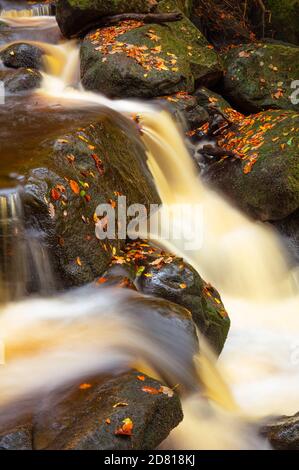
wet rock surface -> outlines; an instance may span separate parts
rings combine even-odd
[[[126,278],[131,280],[139,291],[145,294],[170,301],[187,309],[192,315],[192,319],[202,335],[206,338],[216,354],[220,354],[226,340],[230,325],[230,320],[218,292],[201,278],[194,268],[181,259],[145,242],[141,241],[126,245],[124,252],[113,258],[112,263],[114,270],[114,276],[123,274],[123,279],[119,279],[122,284]],[[108,282],[113,271],[109,270],[99,281],[104,284]]]
[[[25,43],[17,43],[9,46],[0,52],[0,58],[6,67],[15,68],[26,68],[37,69],[39,70],[43,68],[43,51],[39,48],[35,46]]]
[[[14,426],[10,429],[2,430],[0,432],[0,450],[33,450],[32,437],[32,423],[23,423]]]
[[[173,428],[177,426],[182,419],[182,412],[180,403],[177,393],[153,379],[139,372],[132,371],[108,380],[91,380],[72,389],[56,407],[45,410],[35,417],[33,436],[33,444],[35,449],[67,450],[119,450],[154,449],[165,439]]]
[[[0,70],[0,80],[3,82],[5,91],[8,94],[12,94],[29,92],[37,88],[41,85],[42,80],[42,76],[38,71],[30,69],[24,68],[20,68],[17,70]]]
[[[250,215],[263,221],[272,221],[284,219],[298,209],[299,199],[298,134],[296,130],[299,125],[299,114],[293,111],[277,111],[273,110],[246,117],[236,114],[231,117],[238,121],[235,126],[230,127],[219,141],[219,145],[235,152],[239,158],[227,158],[208,166],[205,172],[205,176],[209,182],[222,191],[238,206]]]
[[[275,418],[267,424],[264,425],[261,430],[261,434],[267,438],[274,449],[279,450],[299,450],[299,413],[291,417],[286,416],[279,418]]]
[[[55,271],[61,276],[62,286],[80,285],[91,281],[108,267],[112,257],[123,244],[124,240],[97,240],[95,233],[95,225],[103,223],[95,214],[96,207],[102,203],[108,204],[112,209],[116,208],[119,195],[126,195],[128,205],[135,203],[147,204],[160,202],[152,179],[146,167],[146,157],[141,144],[134,144],[128,137],[125,130],[117,126],[107,119],[99,123],[91,124],[85,128],[42,143],[37,152],[38,157],[22,172],[25,176],[24,187],[24,200],[27,224],[36,227],[44,234],[45,242],[51,253]]]
[[[216,82],[222,77],[222,67],[216,53],[203,36],[185,16],[182,20],[171,23],[146,25],[141,22],[131,21],[124,22],[114,27],[97,29],[86,36],[81,47],[81,77],[84,87],[89,90],[99,91],[113,97],[139,97],[148,98],[171,94],[182,91],[194,92],[195,83],[211,84]],[[171,12],[175,7],[175,3],[166,1],[159,4],[159,12]]]
[[[238,106],[246,112],[256,112],[268,109],[290,109],[299,110],[299,105],[290,99],[295,92],[292,83],[299,78],[299,47],[289,44],[273,42],[257,42],[259,43],[248,44],[233,48],[223,57],[226,71],[224,81],[224,86],[225,92],[233,101]]]

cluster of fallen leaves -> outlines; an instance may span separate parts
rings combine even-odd
[[[131,437],[133,434],[134,423],[131,417],[125,417],[121,422],[119,426],[118,424],[115,430],[114,429],[114,434],[118,436]],[[172,389],[166,386],[161,385],[159,388],[157,388],[147,385],[143,385],[140,389],[141,392],[146,393],[152,395],[165,395],[169,398],[172,398],[174,395],[174,388]],[[129,407],[129,403],[124,401],[115,403],[112,407],[113,409]],[[136,377],[138,381],[145,382],[147,378],[141,374]],[[111,417],[107,417],[104,424],[111,425]],[[84,389],[90,388],[81,386],[87,384],[81,384],[79,388]]]
[[[118,255],[115,255],[112,260],[112,264],[119,264],[117,265],[128,264],[134,266],[136,276],[152,277],[154,273],[146,272],[148,268],[155,268],[155,270],[160,270],[165,264],[171,264],[175,260],[180,259],[182,262],[182,269],[184,266],[183,261],[179,258],[151,245],[144,241],[136,241],[126,245],[123,252]],[[183,282],[180,286],[183,289],[187,287]]]
[[[264,145],[266,134],[278,124],[289,118],[289,113],[284,113],[280,111],[277,111],[277,115],[261,113],[255,115],[251,115],[247,117],[239,115],[237,119],[237,126],[236,130],[228,129],[224,132],[218,142],[220,146],[228,150],[232,150],[239,155],[242,160],[245,161],[245,166],[243,166],[244,175],[250,173],[254,164],[256,163],[259,157],[259,149]],[[292,127],[289,132],[285,133],[281,136],[273,137],[272,142],[277,145],[280,145],[281,150],[285,149],[287,145],[291,146],[293,140],[290,134],[294,133],[298,133],[298,128]],[[281,138],[291,137],[287,141],[279,143]],[[294,117],[299,116],[294,113]]]
[[[173,72],[178,72],[177,61],[177,56],[170,52],[166,52],[167,59],[161,56],[162,50],[162,45],[158,43],[161,39],[153,28],[149,29],[145,36],[149,38],[153,43],[153,47],[149,47],[146,45],[138,45],[126,43],[118,40],[118,37],[130,31],[138,28],[144,25],[144,23],[139,21],[129,20],[120,23],[116,26],[102,28],[96,31],[89,36],[91,43],[95,46],[95,50],[101,52],[104,56],[102,59],[103,62],[107,61],[107,55],[110,55],[122,53],[128,57],[133,59],[148,72],[153,69],[160,71],[165,71],[170,70]],[[143,74],[146,78],[147,73]]]
[[[215,305],[217,309],[217,311],[222,318],[228,318],[228,314],[225,309],[223,305],[220,297],[219,294],[213,286],[208,283],[205,283],[202,292],[205,298],[211,300]]]

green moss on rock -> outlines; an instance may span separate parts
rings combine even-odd
[[[245,111],[254,112],[272,108],[275,109],[292,109],[299,110],[299,104],[291,101],[292,94],[294,93],[294,88],[292,88],[292,82],[299,79],[299,47],[293,46],[287,44],[267,42],[265,43],[257,43],[246,45],[231,49],[224,57],[224,63],[226,71],[224,83],[225,91],[232,100]]]
[[[185,16],[182,21],[160,25],[135,25],[126,31],[123,24],[119,25],[120,34],[116,36],[114,43],[105,47],[102,37],[106,34],[104,29],[99,29],[86,37],[81,48],[81,78],[85,89],[100,91],[110,96],[127,97],[152,97],[184,91],[193,92],[196,83],[208,85],[214,83],[221,77],[222,69],[218,56],[203,36]],[[162,2],[159,11],[169,11],[174,2]]]
[[[272,110],[248,117],[239,123],[234,132],[230,132],[222,141],[222,145],[228,146],[233,150],[239,150],[242,145],[246,158],[242,160],[233,160],[229,158],[211,165],[205,173],[210,182],[232,199],[233,202],[250,215],[263,221],[271,221],[283,219],[296,211],[299,205],[299,114],[291,111]],[[247,172],[249,159],[255,156],[257,160]],[[261,139],[257,136],[261,134]]]

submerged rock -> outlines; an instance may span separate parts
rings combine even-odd
[[[271,108],[292,109],[299,110],[299,104],[296,102],[292,102],[291,97],[296,91],[292,87],[292,82],[298,80],[299,72],[299,47],[288,44],[272,42],[264,42],[245,45],[229,50],[224,57],[224,63],[226,71],[224,82],[225,91],[232,100],[242,109],[247,112],[255,112]]]
[[[138,290],[146,294],[170,301],[183,307],[191,312],[193,320],[200,332],[208,341],[217,356],[221,353],[229,331],[230,321],[219,294],[212,286],[203,281],[195,269],[180,258],[165,252],[145,242],[141,241],[126,245],[124,252],[113,258],[112,265],[122,271],[123,276],[133,280]]]
[[[139,97],[148,98],[172,94],[183,91],[194,92],[195,83],[208,85],[216,82],[222,76],[222,67],[216,53],[203,36],[185,16],[181,21],[159,25],[154,24],[146,25],[141,22],[131,21],[124,22],[114,27],[98,29],[86,36],[81,47],[81,77],[84,87],[89,90],[96,90],[113,97]],[[175,2],[164,1],[159,4],[159,12],[169,12],[175,10]]]
[[[17,43],[9,46],[0,52],[0,58],[6,67],[17,68],[30,68],[39,70],[43,68],[43,51],[39,48],[35,46],[29,44],[23,43]]]
[[[205,172],[205,176],[215,187],[223,192],[237,205],[252,217],[265,221],[272,221],[284,219],[297,210],[299,206],[299,138],[297,129],[299,128],[299,114],[293,111],[277,111],[273,110],[246,117],[239,114],[237,123],[225,132],[219,140],[220,145],[237,153],[241,158],[227,158],[208,166]]]
[[[0,80],[3,82],[5,91],[7,94],[11,94],[29,91],[40,87],[42,80],[42,76],[38,71],[26,68],[21,68],[17,70],[0,70]]]
[[[275,450],[299,450],[299,412],[297,414],[291,417],[284,416],[280,418],[276,418],[267,424],[265,424],[261,430],[261,434],[267,438]]]
[[[97,240],[95,233],[95,223],[104,224],[104,220],[95,216],[95,210],[99,204],[104,203],[117,210],[118,196],[123,195],[127,197],[127,205],[138,203],[142,204],[159,203],[159,199],[151,176],[147,168],[145,151],[133,129],[126,122],[115,124],[109,119],[103,118],[102,122],[91,124],[84,128],[43,142],[34,152],[34,160],[29,162],[29,168],[22,169],[25,179],[25,189],[24,200],[27,224],[38,228],[44,235],[44,239],[52,256],[55,271],[61,278],[62,287],[85,284],[105,271],[119,248],[124,245],[124,240],[113,239],[109,240]]]
[[[179,424],[183,417],[179,398],[177,394],[157,381],[139,372],[133,371],[108,380],[88,380],[87,384],[78,385],[76,389],[71,389],[67,396],[57,405],[48,409],[36,416],[33,433],[34,449],[69,450],[131,450],[154,449],[167,437],[171,430]]]
[[[4,431],[0,431],[0,450],[33,450],[32,443],[32,424],[20,424],[15,426],[10,429]]]

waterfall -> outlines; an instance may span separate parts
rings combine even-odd
[[[22,8],[22,1],[20,6],[13,2],[7,3],[9,2],[0,2],[0,10],[1,8],[0,16],[3,18],[20,18],[29,17],[52,16],[54,13],[54,4],[43,4],[33,5],[29,8]]]
[[[1,302],[4,302],[21,299],[30,293],[38,293],[44,295],[50,294],[55,289],[55,283],[50,261],[47,250],[42,239],[42,235],[38,230],[33,228],[27,229],[25,226],[23,207],[19,188],[1,190],[0,195],[0,296]]]
[[[39,43],[46,52],[46,66],[42,87],[37,93],[50,102],[66,108],[96,109],[101,105],[130,118],[132,113],[139,114],[143,142],[148,154],[148,163],[163,203],[159,219],[168,218],[177,229],[192,230],[192,217],[187,217],[174,211],[175,203],[201,206],[203,215],[198,235],[200,247],[188,250],[181,239],[175,237],[167,239],[158,228],[149,235],[153,240],[188,260],[206,280],[213,283],[220,291],[232,321],[231,332],[218,365],[203,343],[200,358],[194,358],[199,372],[191,381],[195,392],[195,404],[186,401],[186,420],[178,434],[181,443],[186,438],[185,446],[205,448],[253,448],[262,444],[249,429],[248,422],[269,413],[293,413],[298,411],[299,405],[296,385],[299,379],[298,365],[292,358],[292,348],[298,347],[299,311],[298,283],[295,273],[291,269],[279,238],[273,229],[250,220],[202,182],[186,149],[182,133],[167,114],[148,103],[129,100],[111,100],[99,94],[87,92],[80,88],[78,76],[78,46],[74,41],[51,46]],[[186,356],[188,346],[179,331],[173,332],[165,331],[160,324],[146,325],[138,320],[140,312],[134,300],[138,294],[119,290],[96,291],[92,286],[60,296],[9,303],[2,311],[0,317],[0,332],[6,344],[8,363],[0,372],[0,405],[12,405],[14,415],[23,412],[23,400],[33,408],[37,397],[42,393],[49,393],[69,381],[94,373],[105,373],[142,364],[143,370],[150,366],[157,372],[163,370],[184,384],[190,384],[190,362]],[[28,274],[34,272],[40,286],[50,287],[51,279],[42,277],[49,271],[50,263],[38,232],[29,233],[25,225],[19,193],[5,191],[0,199],[2,288],[6,293],[14,282],[16,291],[14,298],[22,296],[28,285]],[[223,397],[221,410],[211,403],[220,390]],[[210,403],[199,399],[200,382],[210,399]],[[19,23],[26,24],[26,16]],[[196,435],[197,441],[192,440],[192,435]]]

